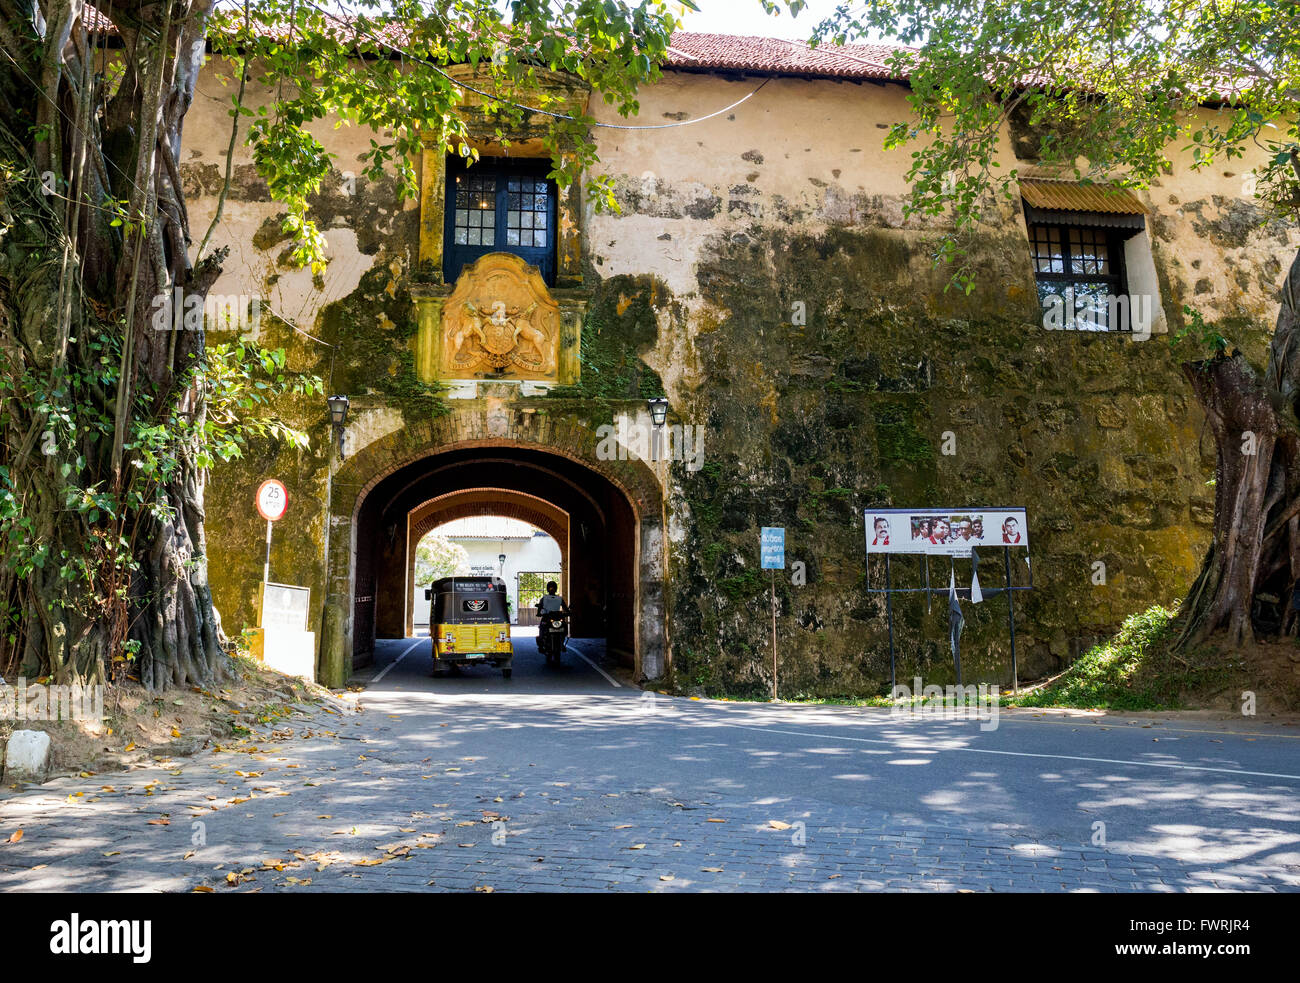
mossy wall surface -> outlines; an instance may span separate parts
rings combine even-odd
[[[883,600],[866,589],[862,510],[869,506],[928,507],[1024,506],[1029,512],[1035,590],[1017,595],[1018,659],[1022,679],[1055,671],[1128,613],[1156,600],[1173,601],[1188,587],[1208,540],[1213,459],[1198,446],[1199,416],[1163,337],[1139,344],[1122,337],[1044,331],[1024,304],[1024,286],[1003,258],[1022,255],[1017,242],[989,242],[985,277],[971,297],[942,293],[922,240],[907,233],[835,229],[817,236],[753,230],[743,245],[721,241],[706,266],[703,292],[715,323],[697,338],[704,381],[692,394],[687,415],[707,425],[708,464],[698,473],[675,472],[685,533],[673,552],[674,652],[678,685],[757,695],[770,689],[769,573],[757,569],[759,526],[785,526],[788,562],[806,564],[806,585],[796,586],[792,569],[777,576],[778,644],[782,689],[789,695],[859,695],[877,692],[890,676]],[[946,597],[935,597],[931,610],[918,595],[893,602],[899,679],[951,680]],[[1005,597],[967,607],[963,665],[965,679],[1009,683],[1011,663]],[[980,568],[985,589],[1004,583],[1003,553],[988,548]],[[895,558],[894,585],[921,587],[921,560]],[[947,587],[950,565],[930,560],[931,583]],[[807,325],[789,323],[791,304],[807,297]],[[1015,553],[1014,583],[1028,583],[1022,553]],[[1106,583],[1094,583],[1095,562],[1105,563]],[[958,561],[959,578],[969,587],[969,564]],[[883,570],[873,563],[874,586],[883,586]]]
[[[862,511],[866,507],[1024,506],[1028,511],[1035,590],[1016,595],[1020,678],[1056,671],[1134,610],[1181,597],[1203,557],[1212,509],[1213,447],[1166,340],[1046,331],[1039,322],[1023,221],[1014,207],[992,212],[974,253],[979,285],[970,296],[944,290],[948,274],[929,262],[938,226],[902,217],[905,161],[880,151],[883,127],[907,112],[900,88],[777,79],[738,111],[692,128],[644,133],[602,131],[602,166],[617,180],[622,214],[582,216],[584,314],[580,380],[542,397],[453,400],[417,380],[411,353],[417,322],[408,287],[420,255],[418,208],[397,203],[394,188],[362,181],[348,194],[341,173],[369,144],[362,133],[321,134],[339,154],[339,168],[315,205],[333,249],[331,267],[319,281],[286,266],[276,205],[242,168],[219,238],[235,247],[218,290],[264,293],[272,301],[258,338],[352,398],[347,455],[444,416],[545,414],[560,431],[586,433],[667,394],[674,423],[705,427],[703,467],[680,461],[653,466],[664,491],[663,601],[674,688],[756,696],[771,691],[770,575],[758,569],[759,527],[786,526],[788,563],[804,563],[806,584],[795,585],[789,569],[776,580],[781,691],[786,696],[870,695],[889,680],[883,600],[866,589]],[[1251,204],[1235,198],[1239,175],[1195,175],[1182,164],[1144,198],[1164,313],[1176,331],[1184,303],[1195,304],[1259,361],[1277,308],[1272,284],[1295,235],[1251,222]],[[283,409],[314,436],[310,452],[258,448],[213,474],[207,496],[213,591],[229,634],[254,623],[265,527],[252,510],[252,490],[267,476],[290,486],[290,513],[276,530],[272,578],[313,587],[313,630],[325,623],[327,497],[359,493],[334,482],[326,406],[317,399]],[[942,683],[952,677],[945,599],[895,603],[898,676]],[[998,595],[967,609],[962,659],[967,681],[1010,682],[1006,600]],[[642,97],[642,121],[699,117],[740,97],[750,82],[671,74]],[[224,148],[221,124],[189,164],[196,226],[214,205],[209,173]],[[980,568],[985,589],[1001,585],[1002,557],[994,551]],[[902,559],[893,566],[900,582],[919,587],[918,561]],[[931,577],[946,586],[947,566],[931,561]],[[334,619],[352,617],[342,597]]]

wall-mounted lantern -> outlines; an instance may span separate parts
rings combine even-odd
[[[331,421],[337,440],[339,458],[345,460],[343,439],[344,435],[344,428],[349,410],[350,400],[346,395],[334,395],[327,398],[330,413]]]
[[[669,400],[665,397],[655,397],[647,400],[647,405],[652,418],[653,424],[657,427],[662,427],[666,421],[669,405]]]
[[[651,416],[654,427],[652,435],[651,454],[651,461],[659,461],[662,456],[661,450],[662,430],[666,421],[670,401],[665,397],[655,397],[647,399],[647,406]]]

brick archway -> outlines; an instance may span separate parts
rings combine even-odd
[[[489,515],[520,520],[544,531],[558,544],[561,554],[561,593],[567,597],[570,593],[568,580],[569,566],[569,514],[536,496],[500,488],[471,488],[438,496],[423,503],[408,515],[407,550],[407,583],[414,587],[415,549],[421,539],[437,527],[460,518]],[[413,635],[414,613],[408,605],[405,620],[406,634]]]
[[[665,543],[662,488],[651,466],[636,460],[600,460],[595,430],[499,400],[486,400],[487,406],[459,408],[445,417],[400,428],[354,451],[334,474],[331,490],[325,613],[323,617],[319,677],[330,685],[341,685],[373,646],[381,597],[376,569],[406,568],[406,537],[397,538],[412,510],[437,494],[421,493],[421,475],[455,475],[454,467],[475,476],[474,487],[502,487],[532,494],[558,506],[561,498],[586,514],[574,527],[579,538],[595,536],[599,547],[574,549],[578,556],[608,554],[628,568],[587,577],[603,591],[611,650],[628,659],[639,679],[660,678],[666,670],[668,646],[664,614]],[[581,595],[585,584],[570,584],[571,593]],[[462,492],[467,485],[442,489]],[[613,545],[605,551],[602,535]]]

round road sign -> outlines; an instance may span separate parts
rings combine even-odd
[[[276,521],[283,517],[287,507],[288,497],[286,487],[277,480],[271,479],[262,483],[259,487],[256,494],[256,504],[259,514],[268,521]]]

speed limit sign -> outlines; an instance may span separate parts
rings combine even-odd
[[[260,515],[269,522],[274,522],[283,517],[287,507],[288,495],[285,487],[279,480],[271,479],[262,483],[259,487],[256,494],[256,506]]]

